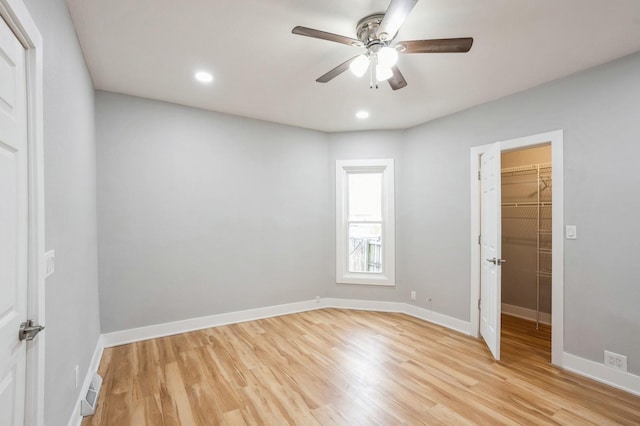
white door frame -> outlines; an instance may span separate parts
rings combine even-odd
[[[564,341],[564,236],[564,181],[563,158],[563,130],[556,130],[551,132],[500,142],[502,152],[550,143],[552,155],[552,180],[553,184],[552,199],[552,349],[552,364],[562,367],[563,363]],[[471,215],[471,233],[470,238],[471,258],[470,314],[471,334],[479,338],[479,317],[478,302],[480,295],[480,247],[478,240],[480,229],[480,198],[478,176],[480,155],[486,151],[489,145],[471,147],[470,163]]]
[[[44,169],[43,146],[43,66],[42,37],[22,0],[0,0],[0,15],[6,22],[25,49],[27,101],[28,191],[28,295],[27,304],[28,318],[39,324],[45,324],[44,251]],[[25,425],[35,425],[39,426],[44,424],[44,400],[45,332],[27,344],[27,367],[25,413]]]

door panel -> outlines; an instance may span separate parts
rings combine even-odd
[[[18,340],[18,332],[20,325],[27,317],[27,219],[28,215],[27,182],[27,127],[26,116],[25,51],[4,21],[0,18],[0,236],[0,425],[22,425],[24,421],[26,356],[26,343]]]
[[[481,217],[480,221],[481,227],[481,248],[480,252],[481,272],[480,332],[496,360],[500,360],[501,279],[499,262],[501,251],[501,218],[500,143],[495,143],[480,157],[480,182],[481,202],[480,211]]]

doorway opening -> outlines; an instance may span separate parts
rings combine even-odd
[[[563,197],[563,131],[559,130],[551,132],[470,148],[470,187],[471,223],[470,246],[471,257],[470,298],[470,326],[471,334],[484,339],[496,359],[500,360],[502,301],[502,271],[510,262],[502,252],[502,211],[507,207],[502,207],[502,153],[547,146],[551,153],[550,179],[546,181],[546,185],[552,185],[551,190],[542,189],[551,200],[550,219],[541,220],[540,232],[549,231],[539,242],[536,235],[534,250],[533,292],[540,292],[540,302],[534,297],[534,305],[525,305],[525,310],[518,311],[520,316],[533,314],[538,320],[541,327],[547,319],[551,322],[551,363],[562,368],[563,360],[564,249],[563,232],[564,220]],[[497,196],[489,198],[487,189],[493,180],[498,180],[497,185],[491,185]],[[538,242],[544,255],[538,264]],[[510,295],[505,294],[508,304],[516,306],[515,302],[508,303]],[[535,197],[536,209],[538,202],[538,194],[531,194]],[[543,280],[551,281],[545,289]],[[490,285],[481,288],[482,280]],[[546,316],[544,310],[549,310],[550,318]],[[537,218],[534,232],[538,233]],[[491,157],[498,161],[485,161]],[[546,267],[550,258],[551,268]],[[544,182],[537,188],[545,188]],[[536,189],[535,183],[531,193]],[[495,251],[489,252],[489,247]],[[541,279],[538,284],[538,274]]]
[[[505,358],[521,358],[524,350],[528,355],[535,356],[542,361],[550,362],[551,338],[552,264],[552,195],[553,191],[551,145],[547,144],[501,152],[501,204],[502,258],[508,261],[501,268],[501,352]]]

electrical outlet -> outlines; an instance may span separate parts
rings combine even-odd
[[[320,296],[316,296],[316,303],[319,304],[320,302]]]
[[[75,385],[76,389],[78,388],[79,384],[79,367],[77,364],[75,367]]]
[[[627,357],[623,355],[604,350],[604,364],[609,367],[623,371],[627,372]]]
[[[416,291],[411,291],[411,292],[410,296],[411,300],[416,300]]]

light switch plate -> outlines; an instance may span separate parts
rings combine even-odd
[[[55,270],[55,250],[51,250],[45,253],[45,263],[46,267],[45,278],[46,278],[53,274]]]
[[[577,230],[575,225],[567,225],[566,228],[566,239],[577,239]]]

